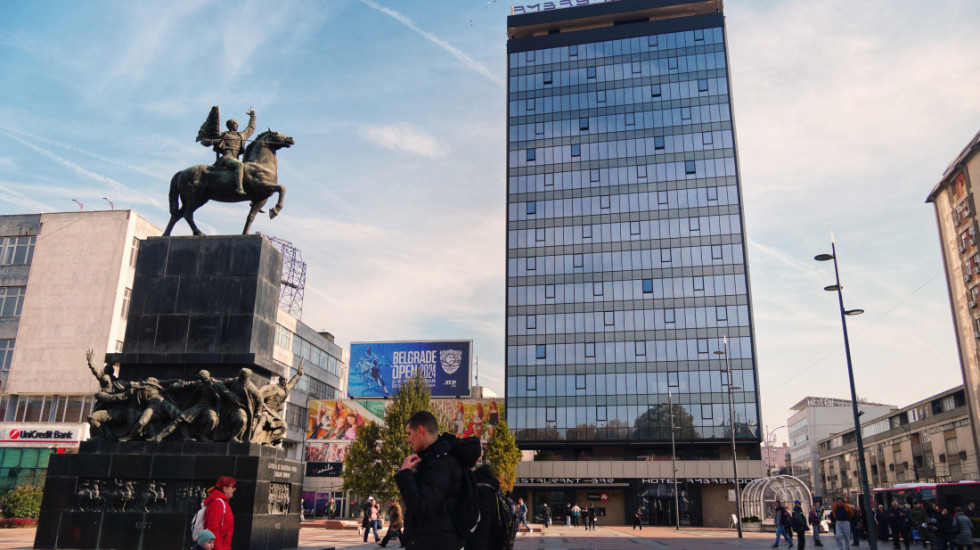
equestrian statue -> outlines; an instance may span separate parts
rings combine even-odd
[[[170,220],[163,234],[168,237],[179,218],[184,218],[195,235],[203,235],[193,220],[193,212],[210,200],[222,202],[250,202],[250,210],[242,233],[247,235],[256,215],[273,193],[278,193],[278,202],[269,212],[270,218],[275,218],[282,209],[285,190],[278,182],[276,153],[279,149],[291,147],[295,142],[293,138],[270,129],[261,133],[246,146],[255,130],[255,111],[249,108],[249,122],[244,131],[238,131],[238,122],[230,118],[226,124],[228,131],[222,132],[220,128],[220,108],[214,105],[198,133],[197,141],[207,147],[212,147],[218,157],[213,165],[196,165],[176,173],[171,180],[169,194]]]

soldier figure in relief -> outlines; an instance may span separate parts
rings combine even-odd
[[[287,430],[287,425],[281,415],[290,391],[298,382],[303,373],[303,359],[301,359],[297,374],[290,378],[288,383],[284,377],[280,377],[277,383],[266,385],[260,389],[260,397],[261,401],[254,434],[252,439],[252,443],[265,444],[276,446],[280,445]]]

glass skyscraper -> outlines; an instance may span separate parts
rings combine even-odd
[[[717,462],[716,486],[732,476],[731,433],[734,424],[739,460],[759,460],[759,407],[747,265],[724,25],[720,1],[696,2],[625,0],[545,11],[519,6],[508,21],[508,168],[506,401],[508,422],[522,448],[536,450],[541,464],[521,465],[519,490],[542,484],[564,489],[560,499],[581,500],[592,484],[547,482],[547,462],[564,463],[558,476],[568,479],[569,462],[603,461],[621,463],[670,460],[670,416],[674,422],[680,470],[688,491],[698,461]],[[607,485],[624,486],[622,507],[630,513],[641,504],[650,523],[666,522],[676,510],[656,510],[645,496],[658,481],[627,467]],[[680,511],[688,523],[711,525],[717,512],[700,508]],[[734,416],[730,412],[726,358],[733,372]],[[741,479],[761,472],[761,462],[738,467]]]

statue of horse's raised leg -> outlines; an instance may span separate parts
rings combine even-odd
[[[270,219],[274,219],[279,213],[282,210],[285,192],[285,188],[282,186],[277,184],[270,187],[278,194],[278,199],[276,205],[269,211],[269,215]]]
[[[267,199],[263,199],[252,202],[251,205],[242,234],[247,235],[257,213],[261,211],[262,206],[267,202]]]

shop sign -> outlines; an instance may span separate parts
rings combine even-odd
[[[555,484],[564,485],[587,484],[595,485],[598,484],[607,484],[628,483],[629,480],[618,479],[614,478],[518,478],[516,482],[518,484],[530,485],[537,484]]]
[[[342,474],[342,462],[306,462],[306,477],[340,477]]]
[[[608,493],[587,493],[587,501],[597,501],[606,502],[608,499]]]
[[[49,444],[53,443],[64,444],[76,444],[80,442],[83,437],[83,425],[58,423],[59,424],[45,423],[5,423],[0,425],[0,444],[10,445],[17,444]]]

